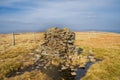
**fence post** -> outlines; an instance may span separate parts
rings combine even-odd
[[[12,36],[12,46],[16,45],[15,44],[15,35],[13,31]]]
[[[36,41],[36,37],[35,32],[33,32],[34,38],[35,43]]]

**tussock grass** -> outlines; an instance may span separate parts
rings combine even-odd
[[[17,76],[15,77],[7,78],[4,80],[52,80],[50,77],[45,74],[41,73],[43,72],[37,71],[32,71],[30,72],[26,72],[22,75]]]
[[[85,50],[87,51],[91,50],[92,53],[96,58],[101,59],[102,59],[102,61],[92,65],[88,71],[85,77],[82,78],[82,80],[120,80],[120,55],[119,57],[120,53],[120,34],[113,33],[93,32],[83,33],[85,32],[81,33],[83,32],[79,33],[75,33],[77,34],[76,44],[80,46]]]
[[[12,39],[12,35],[10,34],[5,34],[0,35],[0,65],[1,63],[0,68],[0,80],[5,79],[5,76],[10,72],[17,71],[18,69],[22,69],[28,66],[33,64],[34,62],[31,60],[33,56],[26,57],[28,56],[28,53],[30,53],[36,49],[37,48],[38,48],[40,40],[42,42],[44,35],[43,37],[43,33],[36,33],[36,43],[34,40],[34,35],[33,37],[32,33],[27,33],[25,34],[14,35],[16,36],[16,44],[15,46],[11,46]]]

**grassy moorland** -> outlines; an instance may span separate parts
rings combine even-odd
[[[95,57],[102,60],[101,62],[94,64],[90,67],[86,75],[81,79],[84,80],[120,80],[120,55],[120,34],[115,33],[99,32],[76,32],[76,43],[75,41],[76,46],[79,46],[84,49],[83,54],[84,55],[88,54],[87,53],[87,52],[91,52]],[[31,57],[34,57],[27,54],[34,52],[33,51],[38,48],[39,44],[44,40],[43,37],[43,33],[36,33],[36,42],[34,41],[34,37],[32,33],[26,33],[22,34],[16,34],[16,44],[15,46],[11,46],[12,39],[12,35],[10,34],[0,34],[0,80],[52,80],[49,76],[39,71],[25,72],[24,74],[17,76],[9,78],[6,78],[7,73],[21,69],[33,64],[34,63],[31,59]]]
[[[86,50],[90,51],[91,52],[95,55],[96,58],[101,59],[103,60],[99,63],[93,64],[88,71],[86,75],[82,80],[120,80],[120,55],[119,57],[120,53],[120,34],[111,33],[92,32],[86,32],[80,33],[82,32],[78,33],[77,31],[76,36],[77,34],[76,40],[76,44],[80,46]]]

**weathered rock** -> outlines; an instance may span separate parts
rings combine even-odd
[[[73,57],[72,55],[76,54],[76,58],[75,56],[74,59],[78,59],[77,55],[79,55],[81,53],[82,49],[78,47],[75,47],[74,43],[75,41],[75,33],[71,31],[67,28],[62,29],[56,28],[51,28],[47,30],[44,34],[45,35],[44,38],[44,42],[40,44],[39,50],[38,48],[36,51],[36,53],[40,55],[40,58],[38,55],[37,58],[39,57],[39,59],[38,64],[44,64],[42,65],[43,67],[44,69],[48,69],[48,67],[52,65],[60,67],[61,68],[57,71],[59,71],[63,72],[63,75],[65,75],[69,76],[70,79],[71,76],[69,75],[76,75],[75,71],[72,70],[76,69],[74,68],[75,64],[74,66],[70,63],[73,63],[70,61],[74,58],[71,57]],[[40,66],[41,66],[41,65],[37,65]],[[39,68],[38,66],[37,68]],[[71,72],[72,71],[72,74]],[[65,74],[64,73],[65,71]]]
[[[71,75],[75,76],[76,74],[76,72],[71,72]]]
[[[75,48],[74,44],[75,38],[75,33],[70,31],[70,30],[66,28],[66,29],[53,28],[49,29],[45,32],[45,38],[44,36],[45,40],[45,42],[40,46],[45,47],[40,49],[43,51],[42,54],[45,50],[47,53],[48,54],[60,54],[58,55],[63,56],[67,53],[73,52],[73,51]]]

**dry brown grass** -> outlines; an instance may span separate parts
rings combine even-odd
[[[43,41],[43,33],[36,33],[36,41],[35,43],[33,33],[27,33],[25,34],[16,34],[15,37],[16,41],[16,45],[15,46],[11,46],[12,42],[12,34],[1,34],[0,37],[0,65],[1,63],[0,68],[0,79],[4,79],[7,74],[8,73],[14,71],[18,71],[16,70],[21,69],[33,64],[33,61],[31,59],[32,56],[27,57],[28,55],[28,53],[30,53],[36,49],[39,45],[40,44],[38,43]]]
[[[15,41],[16,45],[20,45],[21,43],[21,45],[25,43],[34,43],[35,41],[34,42],[34,37],[33,33],[18,33],[20,34],[15,34]],[[5,50],[11,46],[12,44],[12,34],[0,34],[0,52]],[[44,35],[43,37],[43,33],[35,33],[36,37],[36,43],[43,41]]]
[[[99,63],[93,64],[88,71],[86,75],[82,80],[120,80],[120,59],[119,54],[120,56],[120,34],[113,33],[99,32],[76,32],[76,40],[75,45],[79,46],[84,49],[84,53],[83,51],[82,55],[86,55],[87,52],[91,52],[96,58],[103,59],[103,61]],[[12,39],[11,41],[12,34],[0,34],[0,72],[0,79],[6,79],[5,76],[7,73],[18,69],[21,68],[23,68],[32,64],[33,64],[30,57],[23,57],[26,55],[31,52],[35,50],[44,39],[43,38],[43,33],[36,33],[36,36],[37,40],[35,44],[34,39],[33,33],[28,33],[24,34],[17,34],[16,37],[16,46],[11,46]],[[36,72],[27,72],[19,76],[13,77],[6,80],[51,80],[48,76],[40,72]],[[42,76],[44,78],[39,78]],[[81,61],[77,61],[75,62],[79,62]],[[75,63],[74,63],[72,64],[77,64]]]
[[[102,59],[102,62],[98,63],[95,64],[91,66],[86,75],[82,80],[120,80],[120,69],[119,71],[120,67],[120,56],[119,58],[120,52],[120,34],[113,33],[99,32],[76,32],[77,36],[76,34],[76,45],[81,46],[84,50],[88,51],[90,50],[96,57],[97,58]]]
[[[98,32],[76,32],[76,45],[85,46],[95,48],[102,48],[100,47],[105,48],[112,48],[110,47],[115,48],[120,48],[117,46],[120,46],[120,34],[112,33]]]

